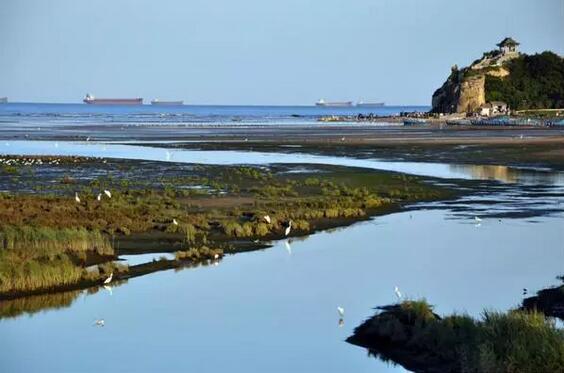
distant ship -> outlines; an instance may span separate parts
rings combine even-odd
[[[353,102],[351,101],[342,101],[328,102],[323,99],[321,99],[315,103],[316,106],[329,107],[349,107],[353,106]]]
[[[87,94],[83,102],[87,104],[110,105],[140,105],[144,102],[142,98],[95,98],[93,95]]]
[[[153,105],[160,105],[175,106],[182,105],[185,103],[181,100],[175,101],[164,101],[157,99],[155,99],[151,101],[152,106]]]
[[[8,101],[8,98],[6,97],[0,97],[0,104],[5,103],[9,102]]]
[[[383,102],[369,102],[359,101],[356,106],[361,107],[380,107],[385,106],[385,103]]]

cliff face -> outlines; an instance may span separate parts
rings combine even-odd
[[[474,112],[482,105],[486,103],[486,76],[490,76],[502,79],[509,75],[509,71],[504,67],[508,62],[520,56],[519,52],[504,53],[500,51],[485,52],[481,59],[477,60],[468,67],[460,69],[454,66],[448,79],[441,87],[434,92],[432,100],[432,112],[439,113],[459,113]]]
[[[439,113],[459,113],[475,111],[485,103],[485,75],[479,74],[468,76],[468,69],[458,70],[453,68],[451,74],[442,87],[435,91],[432,100],[432,111]]]
[[[474,112],[482,105],[486,103],[486,76],[494,76],[500,78],[507,76],[510,73],[502,67],[489,68],[477,70],[469,68],[465,68],[461,70],[453,69],[447,81],[438,89],[434,92],[432,100],[432,112],[439,113],[459,113]]]

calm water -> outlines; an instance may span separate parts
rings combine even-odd
[[[262,372],[374,372],[403,370],[366,356],[366,351],[343,342],[354,328],[373,313],[372,307],[395,302],[394,285],[409,297],[426,297],[442,313],[457,311],[478,315],[484,307],[506,310],[519,304],[523,286],[533,291],[556,283],[555,276],[564,273],[563,173],[538,170],[496,169],[468,166],[398,162],[310,156],[303,154],[277,154],[238,152],[205,152],[132,147],[124,145],[52,142],[14,142],[0,145],[0,153],[66,154],[226,164],[283,162],[300,163],[324,163],[388,169],[444,178],[481,179],[488,190],[451,202],[422,204],[413,210],[381,217],[349,227],[316,234],[303,239],[277,242],[268,250],[227,256],[217,265],[163,272],[132,280],[107,291],[78,295],[70,306],[0,321],[0,363],[3,371],[12,372],[50,371],[65,372],[123,371],[127,372],[174,371],[216,372],[221,371]],[[345,308],[344,326],[338,326],[337,305]],[[106,326],[102,328],[93,326],[95,318],[105,318]],[[474,223],[475,214],[484,217],[480,225]]]
[[[165,106],[141,105],[135,106],[69,104],[24,103],[0,104],[0,123],[35,126],[58,125],[72,124],[76,125],[85,124],[107,125],[126,124],[196,124],[200,123],[235,124],[289,124],[310,123],[316,121],[320,116],[335,115],[351,115],[364,114],[387,115],[398,114],[403,111],[428,111],[430,107],[424,106],[348,107],[287,106],[213,106],[199,105]]]

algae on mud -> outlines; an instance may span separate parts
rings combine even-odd
[[[0,233],[5,237],[0,258],[0,298],[14,298],[25,295],[82,288],[99,284],[113,271],[117,279],[123,279],[163,269],[176,268],[186,261],[204,261],[230,253],[267,247],[266,241],[283,238],[287,227],[292,223],[291,235],[305,235],[318,230],[344,225],[395,209],[406,203],[452,197],[454,193],[446,188],[431,184],[422,178],[402,174],[347,167],[315,165],[217,166],[122,160],[107,160],[74,157],[58,159],[54,162],[11,162],[16,172],[0,170],[1,188],[8,191],[0,195]],[[109,264],[121,255],[142,252],[177,252],[175,260],[136,268]],[[37,240],[45,236],[36,232],[48,232],[51,243],[47,251]],[[83,232],[82,241],[71,241],[72,232]],[[101,269],[90,273],[84,268],[97,264]],[[45,273],[58,275],[48,282]],[[34,263],[26,262],[21,258],[32,258]],[[111,197],[104,194],[103,190],[111,190]]]

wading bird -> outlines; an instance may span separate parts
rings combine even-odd
[[[339,306],[338,305],[337,310],[339,315],[342,319],[344,316],[344,308]]]
[[[103,285],[106,285],[110,283],[112,281],[113,277],[113,272],[111,272],[108,278],[105,279],[103,283],[105,284]]]
[[[178,223],[176,219],[173,219],[172,222],[174,225],[178,225]]]
[[[288,223],[288,225],[285,230],[285,236],[288,236],[291,230],[292,226],[292,222],[291,219]]]
[[[267,224],[270,224],[271,223],[271,219],[269,215],[266,215],[263,217]]]
[[[111,198],[111,192],[108,190],[104,190],[104,194],[107,196],[109,197],[107,198]]]
[[[215,261],[216,260],[219,259],[219,254],[216,253],[214,256]]]
[[[82,202],[81,201],[77,192],[75,192],[75,201],[78,203]]]
[[[480,217],[476,216],[475,215],[474,220],[477,222],[481,222],[482,220]]]
[[[102,194],[100,192],[97,196],[97,201],[101,201]]]
[[[397,295],[398,301],[401,301],[402,297],[402,295],[398,287],[399,286],[395,286],[394,290],[396,297]]]

